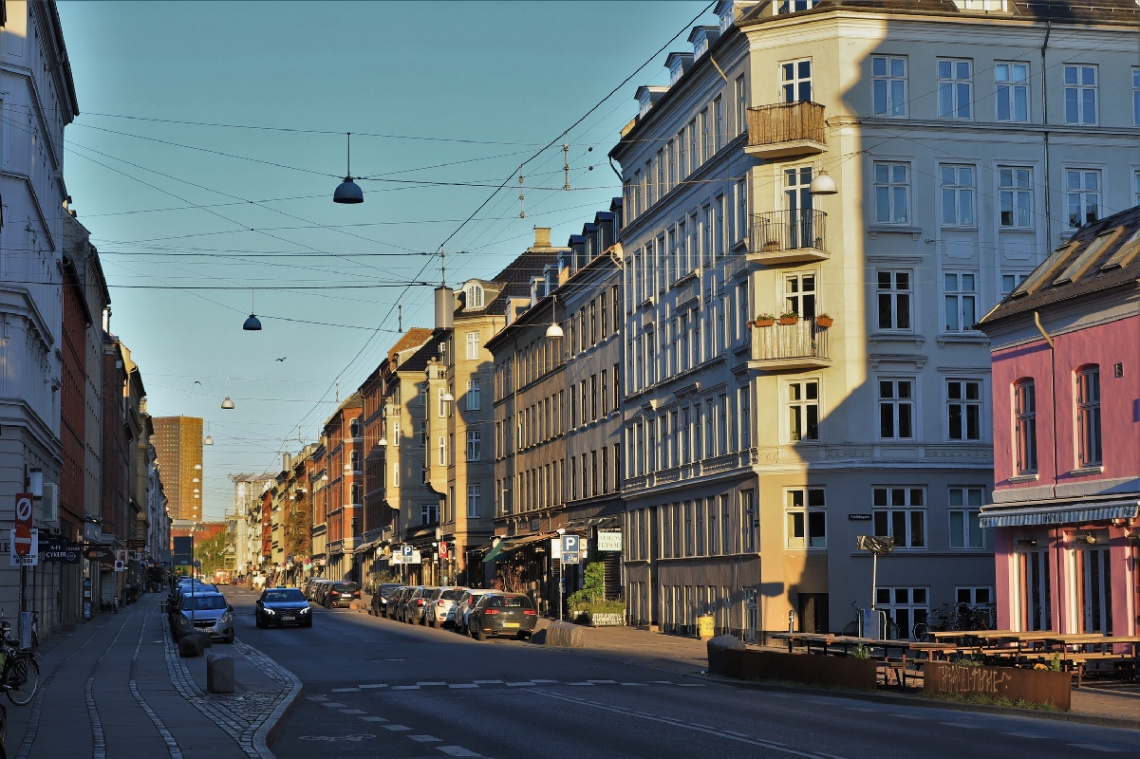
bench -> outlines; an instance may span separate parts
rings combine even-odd
[[[1077,679],[1077,687],[1081,687],[1088,663],[1107,662],[1112,664],[1114,671],[1122,669],[1130,671],[1130,679],[1135,679],[1136,675],[1137,659],[1131,655],[1112,652],[1092,652],[1088,653],[1069,653],[1065,658],[1065,662],[1076,675]]]

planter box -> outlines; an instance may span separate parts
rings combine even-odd
[[[780,317],[778,322],[782,325],[794,325],[799,321],[799,317]]]
[[[754,322],[757,327],[770,327],[774,325],[776,319],[758,319]]]
[[[725,676],[748,680],[769,680],[864,690],[875,690],[877,683],[877,661],[844,657],[784,653],[743,649],[724,650]]]
[[[589,615],[590,625],[594,627],[609,626],[624,626],[625,623],[623,615],[619,613],[592,613]]]
[[[1008,667],[973,667],[940,662],[925,663],[923,692],[940,695],[979,696],[1017,700],[1051,705],[1060,710],[1069,711],[1071,707],[1072,673],[1033,670]]]
[[[833,317],[828,317],[820,316],[816,318],[816,323],[819,327],[824,329],[829,328],[833,325],[834,321]]]

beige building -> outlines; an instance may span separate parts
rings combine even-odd
[[[855,547],[860,534],[890,535],[896,550],[881,562],[875,602],[903,636],[934,607],[959,601],[982,605],[993,601],[992,549],[977,516],[992,487],[989,344],[973,323],[1035,267],[1055,244],[1089,219],[1134,204],[1137,190],[1136,118],[1129,99],[1107,94],[1135,91],[1137,5],[1123,0],[1042,4],[971,0],[865,3],[836,0],[826,3],[718,3],[720,25],[693,29],[693,51],[670,56],[670,86],[640,88],[641,110],[611,154],[621,165],[625,184],[626,470],[628,592],[633,620],[687,631],[700,611],[713,611],[719,628],[746,634],[788,628],[790,612],[799,630],[842,630],[871,599],[871,557]],[[814,194],[825,171],[838,194]]]
[[[154,444],[168,504],[172,518],[194,522],[202,521],[203,445],[203,420],[196,417],[175,416],[171,417],[154,417],[153,422],[155,431]]]

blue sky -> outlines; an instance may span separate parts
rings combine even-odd
[[[668,83],[661,46],[684,51],[690,22],[708,6],[703,2],[313,3],[291,2],[60,2],[59,7],[82,115],[66,131],[65,179],[79,219],[91,232],[112,291],[112,327],[140,364],[151,414],[203,416],[216,443],[205,449],[205,515],[219,519],[233,499],[228,474],[279,468],[280,454],[312,441],[336,402],[354,391],[398,337],[396,302],[403,305],[403,327],[431,326],[431,289],[440,279],[438,251],[446,240],[448,283],[493,275],[525,249],[536,226],[551,226],[555,242],[562,242],[618,193],[619,183],[605,159],[621,128],[636,112],[633,94],[638,85]],[[351,168],[366,196],[361,205],[334,205],[330,197],[346,171],[346,132],[353,132]],[[551,141],[568,142],[571,192],[564,192],[561,147],[546,150],[523,169],[526,217],[519,218],[518,166]],[[649,59],[650,64],[567,135],[560,135]],[[262,332],[244,332],[240,326],[253,308],[263,323]],[[236,402],[234,411],[219,408],[227,394]],[[709,7],[700,22],[716,23]],[[473,222],[461,225],[490,197]]]

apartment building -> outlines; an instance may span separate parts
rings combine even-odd
[[[1138,188],[1134,102],[1107,93],[1136,92],[1135,2],[1028,3],[981,0],[805,2],[718,3],[719,25],[693,29],[692,51],[669,56],[670,85],[638,89],[639,113],[610,154],[622,166],[625,204],[623,289],[627,594],[633,621],[690,631],[697,613],[713,612],[719,629],[751,635],[779,629],[838,630],[873,602],[904,635],[931,607],[954,601],[993,602],[993,546],[971,517],[992,487],[991,390],[988,339],[973,326],[990,307],[1024,280],[1057,242],[1107,210],[1129,207]],[[870,554],[855,547],[863,533],[893,537],[895,551],[880,561],[873,595]]]
[[[361,544],[363,500],[363,404],[358,391],[344,401],[325,423],[322,436],[324,447],[324,477],[328,478],[322,491],[325,498],[325,546],[328,570],[326,576],[335,579],[348,579],[356,581],[361,580],[355,549]]]

